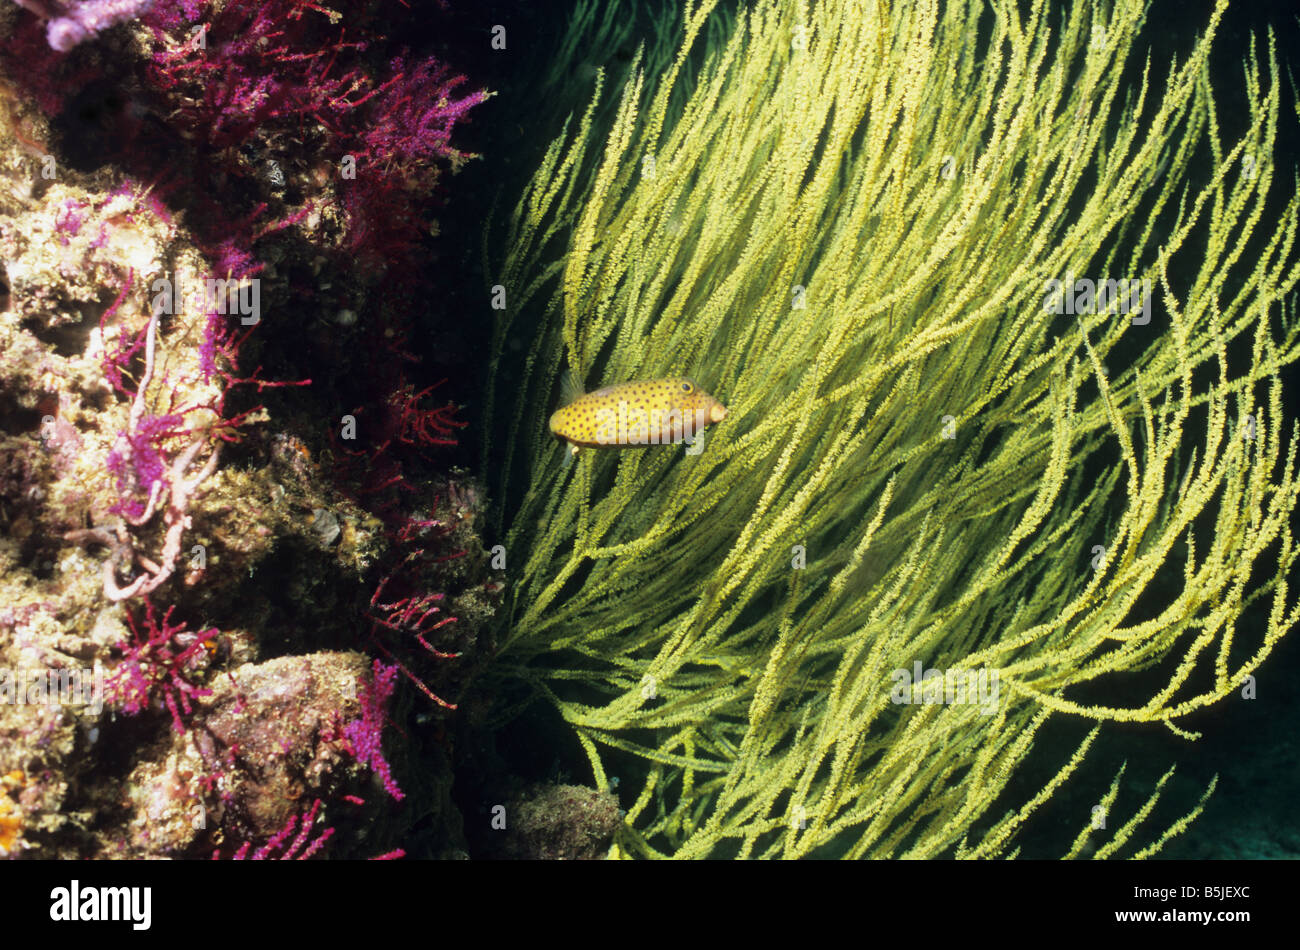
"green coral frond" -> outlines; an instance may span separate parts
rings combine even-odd
[[[497,278],[511,296],[493,348],[501,493],[512,591],[500,634],[504,663],[539,689],[574,729],[602,786],[611,753],[645,763],[617,849],[626,856],[1015,856],[1017,834],[1119,721],[1169,725],[1241,688],[1298,618],[1286,579],[1297,557],[1289,520],[1298,498],[1296,420],[1285,411],[1279,372],[1299,356],[1296,182],[1272,165],[1284,87],[1270,34],[1241,63],[1249,110],[1226,136],[1207,61],[1225,4],[1218,3],[1190,57],[1164,66],[1137,58],[1144,4],[1079,0],[1057,15],[1043,1],[772,0],[720,18],[709,1],[685,5],[675,54],[638,58],[609,113],[601,81],[581,118],[553,143],[512,217]],[[627,452],[584,451],[569,469],[545,426],[566,368],[591,386],[687,374],[730,408],[696,455],[674,446]],[[1045,724],[1063,717],[1096,723],[1064,766],[998,818]],[[1129,843],[1156,803],[1167,774],[1142,808],[1099,844],[1085,828],[1068,853],[1107,856]],[[1104,289],[1106,306],[1054,307],[1052,284],[1087,278]],[[981,702],[953,700],[949,683],[911,682],[916,664],[981,688]],[[503,340],[542,312],[525,358],[511,364]],[[1205,800],[1137,855],[1152,854],[1199,812]]]

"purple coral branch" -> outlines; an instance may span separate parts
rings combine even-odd
[[[143,710],[154,696],[159,696],[170,713],[176,732],[185,733],[181,712],[192,713],[190,698],[211,695],[211,690],[197,686],[189,680],[187,673],[192,661],[205,652],[205,643],[218,632],[214,627],[190,635],[185,631],[186,624],[170,625],[174,605],[167,608],[159,624],[152,603],[146,600],[142,631],[129,613],[127,619],[133,635],[132,640],[118,645],[125,655],[123,661],[114,672],[106,685],[110,701],[131,716]]]
[[[50,47],[60,52],[67,52],[77,45],[111,26],[136,18],[149,11],[153,5],[153,0],[82,0],[61,11],[63,15],[40,14],[50,19],[47,28],[47,37]],[[52,8],[54,4],[38,2],[34,4],[29,2],[22,4],[35,12],[36,7]]]
[[[290,817],[283,828],[250,856],[251,842],[245,842],[232,854],[232,860],[307,860],[316,854],[334,834],[334,828],[327,828],[308,845],[307,841],[321,806],[321,802],[318,798],[306,813],[301,816],[301,827],[295,840],[277,856],[275,852],[283,847],[298,826],[299,816],[295,815]],[[221,858],[221,852],[218,848],[212,855],[213,861]],[[296,853],[305,846],[301,854]]]
[[[397,666],[384,666],[377,658],[373,663],[373,676],[370,684],[362,683],[360,693],[361,717],[344,726],[344,734],[356,759],[360,762],[369,766],[382,781],[384,787],[395,800],[401,801],[405,796],[392,776],[390,767],[382,752],[382,732],[387,702],[394,690]]]

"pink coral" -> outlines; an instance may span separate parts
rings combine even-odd
[[[316,854],[334,834],[334,828],[327,828],[308,843],[313,825],[321,807],[321,802],[318,798],[301,818],[301,827],[296,837],[286,846],[300,819],[297,815],[291,816],[282,829],[273,836],[262,846],[250,854],[251,842],[245,842],[231,856],[231,860],[307,860]],[[219,860],[222,852],[218,849],[213,852],[212,860]],[[282,849],[281,854],[275,854]]]
[[[389,59],[386,75],[370,67],[369,47],[384,39],[374,27],[375,7],[357,3],[346,17],[305,0],[229,0],[218,9],[209,7],[201,41],[167,42],[163,33],[180,25],[176,10],[160,8],[145,18],[160,40],[148,72],[149,82],[167,98],[168,121],[187,139],[223,154],[253,141],[290,135],[303,140],[298,159],[326,182],[333,177],[346,218],[345,248],[376,269],[393,260],[404,265],[423,230],[417,212],[446,167],[457,167],[470,156],[450,145],[453,128],[491,94],[482,89],[452,98],[466,79],[432,58],[416,59],[404,50]]]
[[[50,47],[63,53],[109,27],[141,16],[152,8],[154,0],[83,0],[68,8],[63,15],[52,19],[47,26],[47,37]]]
[[[381,780],[384,787],[394,799],[400,801],[405,797],[392,775],[390,767],[382,752],[382,734],[387,704],[394,690],[397,666],[384,666],[377,658],[373,663],[373,675],[370,683],[360,683],[360,700],[362,716],[344,726],[344,734],[357,761],[369,766]]]

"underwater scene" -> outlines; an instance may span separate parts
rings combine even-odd
[[[1300,8],[1292,2],[1132,0],[0,0],[0,859],[278,860],[879,859],[1294,859],[1299,857],[1300,578],[1296,512],[1300,491]]]

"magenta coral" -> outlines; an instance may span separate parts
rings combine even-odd
[[[382,734],[387,703],[394,690],[397,666],[384,666],[377,658],[373,663],[373,676],[369,683],[360,683],[360,694],[361,716],[344,726],[344,735],[348,742],[352,753],[358,761],[369,766],[380,779],[384,787],[393,798],[400,801],[405,797],[392,776],[390,767],[382,752]]]
[[[218,148],[241,144],[256,129],[279,120],[313,119],[330,127],[332,116],[356,107],[368,97],[364,72],[359,68],[335,70],[340,53],[364,49],[365,43],[347,41],[341,28],[332,40],[318,35],[319,19],[312,16],[313,5],[296,0],[228,0],[206,23],[204,42],[159,45],[150,72],[154,85],[163,90],[191,89],[195,95],[183,97],[175,120],[180,126]]]
[[[491,94],[481,89],[454,101],[452,91],[467,81],[465,76],[452,73],[448,67],[433,60],[414,61],[405,51],[389,63],[393,76],[380,88],[369,121],[356,136],[358,147],[355,152],[377,164],[392,162],[392,171],[413,188],[425,185],[433,167],[431,159],[440,158],[457,165],[466,156],[449,145],[453,127],[466,118],[470,110],[487,99]]]
[[[105,460],[106,470],[115,477],[118,499],[107,511],[124,517],[115,524],[66,532],[65,539],[84,544],[99,543],[113,551],[102,570],[104,596],[113,602],[151,594],[173,577],[181,554],[184,532],[191,527],[191,509],[198,489],[217,469],[223,444],[236,438],[235,432],[260,406],[231,417],[224,416],[225,397],[231,386],[251,383],[259,388],[307,384],[311,381],[273,382],[257,379],[258,371],[242,379],[218,364],[218,355],[234,370],[238,348],[245,335],[237,337],[209,314],[198,350],[198,374],[206,382],[216,372],[226,385],[200,404],[181,404],[176,381],[163,377],[153,394],[158,327],[163,307],[154,307],[145,329],[133,340],[119,340],[115,347],[107,346],[103,362],[105,376],[116,390],[132,398],[127,427],[119,432],[115,443]],[[162,551],[155,560],[137,552],[130,529],[143,526],[161,511],[165,528]],[[144,349],[144,369],[134,390],[127,388],[124,373],[139,350]],[[134,283],[130,273],[119,295],[101,319],[101,330],[123,302]],[[137,567],[144,569],[125,584],[119,583],[118,571],[133,571]],[[150,402],[159,399],[167,405],[161,413],[150,410]]]
[[[176,413],[160,416],[145,413],[131,431],[121,433],[122,444],[109,453],[106,462],[107,471],[116,476],[120,498],[108,511],[123,514],[135,524],[145,517],[146,507],[139,497],[143,489],[151,498],[165,482],[166,474],[165,456],[159,447],[167,440],[187,431],[183,426],[184,415]]]
[[[130,526],[144,525],[161,507],[166,527],[162,557],[156,562],[133,555],[146,570],[125,586],[119,586],[115,573],[118,566],[131,567],[116,556],[106,561],[103,574],[105,596],[116,601],[151,594],[173,574],[180,554],[184,530],[190,525],[189,509],[196,490],[217,468],[224,434],[216,428],[201,431],[184,424],[187,413],[206,408],[225,426],[234,426],[239,420],[221,420],[218,406],[178,408],[159,416],[148,412],[147,392],[154,373],[156,340],[160,310],[154,309],[142,338],[124,350],[131,355],[144,343],[145,368],[133,397],[127,429],[119,433],[118,441],[107,460],[108,470],[114,474],[127,500],[118,502],[113,509],[125,515]],[[100,540],[118,551],[131,545],[124,525],[118,525],[115,544],[103,528],[69,533],[69,540]],[[122,386],[123,349],[106,357],[106,374],[117,388]],[[177,438],[189,437],[189,445],[171,454],[168,450]],[[196,471],[190,471],[206,448],[209,456]]]
[[[231,860],[307,860],[316,854],[334,834],[334,828],[328,828],[308,843],[314,823],[321,807],[321,801],[317,799],[306,813],[301,816],[301,826],[296,837],[286,848],[285,844],[298,826],[299,816],[295,815],[290,817],[283,828],[269,839],[264,845],[251,853],[251,842],[245,842],[231,856]],[[213,852],[212,860],[219,860],[222,852],[218,849]],[[282,853],[276,854],[282,848]]]
[[[82,206],[76,201],[68,198],[56,212],[55,223],[55,228],[60,237],[60,243],[66,246],[72,237],[77,236],[85,219]]]
[[[159,42],[148,71],[150,84],[166,97],[169,121],[185,138],[229,157],[235,148],[281,135],[301,137],[306,129],[315,130],[304,143],[316,154],[297,157],[334,181],[347,219],[343,247],[373,269],[394,261],[404,265],[423,230],[418,214],[446,165],[455,168],[469,156],[450,145],[453,128],[491,94],[482,90],[452,98],[466,79],[435,59],[416,59],[404,51],[388,60],[386,75],[372,68],[372,45],[383,40],[371,22],[376,9],[360,4],[345,17],[306,0],[229,0],[222,7],[208,7],[201,40],[170,41],[163,33],[194,17],[163,6],[145,18]]]
[[[146,599],[143,631],[129,612],[127,619],[133,635],[132,640],[118,645],[124,654],[123,660],[108,678],[105,687],[108,701],[131,716],[146,708],[153,699],[160,699],[169,711],[176,731],[186,732],[180,713],[191,714],[190,697],[208,696],[212,692],[189,681],[194,661],[206,653],[205,645],[218,631],[214,628],[187,634],[186,624],[170,625],[174,606],[168,608],[159,624],[152,604]]]
[[[450,147],[451,129],[491,95],[483,89],[452,100],[452,92],[467,80],[434,60],[414,61],[404,52],[389,63],[394,76],[380,87],[366,114],[368,120],[355,135],[343,137],[343,148],[357,159],[357,176],[342,183],[341,198],[349,218],[348,248],[376,267],[388,260],[402,261],[421,233],[421,222],[414,212],[411,195],[431,192],[445,163],[456,169],[470,156]]]

